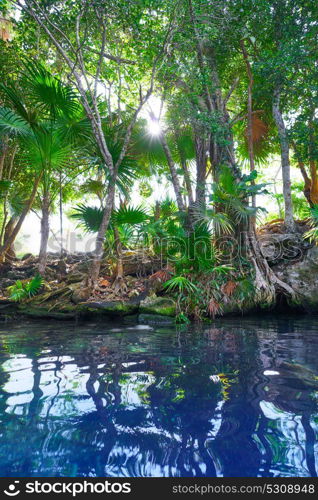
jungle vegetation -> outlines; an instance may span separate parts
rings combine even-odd
[[[89,0],[0,0],[0,259],[3,264],[14,259],[14,243],[31,209],[41,218],[41,241],[39,250],[38,273],[45,277],[52,214],[66,210],[79,225],[79,231],[95,234],[95,247],[85,284],[88,297],[98,285],[102,260],[107,253],[115,255],[116,269],[112,285],[118,292],[126,287],[122,257],[126,251],[144,248],[150,254],[164,256],[161,276],[163,293],[176,295],[181,315],[200,316],[203,310],[213,317],[220,309],[223,298],[235,295],[237,302],[256,295],[270,301],[278,288],[291,295],[290,287],[277,278],[260,251],[257,235],[260,220],[280,219],[284,232],[298,232],[297,219],[308,219],[310,227],[307,237],[316,238],[318,215],[317,139],[318,73],[318,6],[316,0]],[[156,184],[160,177],[169,180],[172,196],[156,199]],[[282,193],[277,193],[268,173],[277,159],[279,163],[278,179],[282,181]],[[276,205],[270,214],[258,201],[268,198]],[[291,169],[297,169],[300,177],[292,179]],[[63,237],[62,222],[59,237]]]

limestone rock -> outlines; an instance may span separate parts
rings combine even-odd
[[[176,305],[174,300],[170,298],[150,296],[144,300],[140,302],[140,306],[139,311],[144,314],[152,314],[166,316],[174,317],[176,314]]]
[[[309,312],[318,312],[318,247],[316,246],[309,249],[300,261],[296,262],[285,261],[278,265],[273,267],[274,271],[279,278],[289,284],[294,289],[297,294],[297,299],[292,300],[291,305],[300,307]]]

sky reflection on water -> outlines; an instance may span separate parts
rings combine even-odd
[[[136,325],[50,323],[0,324],[0,476],[207,476],[242,477],[266,476],[316,476],[318,467],[318,377],[318,319],[305,317],[293,319],[280,318],[276,320],[253,318],[246,319],[218,320],[212,325],[194,325],[180,329],[170,327],[141,329]]]

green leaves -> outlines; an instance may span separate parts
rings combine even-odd
[[[127,205],[113,211],[111,218],[111,225],[121,226],[126,225],[137,226],[147,221],[149,217],[146,211],[140,206],[135,207],[131,205]],[[88,232],[98,232],[100,226],[102,221],[103,211],[101,208],[87,206],[83,204],[79,204],[74,210],[76,211],[70,216],[74,219],[78,220],[81,226]]]
[[[13,183],[9,180],[0,180],[0,199],[7,193],[10,188],[12,184]]]
[[[34,278],[27,282],[23,282],[18,279],[15,284],[7,288],[9,289],[10,295],[10,299],[14,301],[19,302],[28,298],[31,298],[39,292],[43,285],[43,279],[38,273]]]
[[[9,108],[3,107],[0,110],[0,133],[4,135],[6,134],[10,135],[14,135],[24,137],[30,136],[32,133],[29,123],[15,112]]]
[[[149,220],[149,216],[144,208],[140,206],[135,207],[131,205],[124,205],[117,210],[113,211],[112,216],[112,223],[116,225],[121,225],[125,224],[134,225],[138,225],[143,223]]]
[[[71,218],[78,220],[80,225],[83,227],[86,232],[98,232],[100,226],[102,221],[103,213],[103,209],[95,207],[90,207],[83,204],[79,204],[76,208],[74,208],[75,212],[71,216]]]
[[[176,291],[181,294],[188,293],[194,293],[198,291],[198,287],[197,286],[193,284],[191,280],[185,277],[181,276],[176,276],[164,283],[163,288],[168,292],[174,292]]]
[[[66,85],[60,80],[56,78],[40,64],[36,62],[27,60],[23,74],[23,79],[25,82],[25,90],[29,101],[36,107],[53,119],[60,115],[65,115],[70,116],[77,112],[79,105],[77,95],[71,87]]]
[[[254,194],[267,194],[267,190],[265,188],[266,184],[253,184],[257,176],[257,172],[255,171],[248,175],[243,175],[238,183],[229,167],[223,167],[219,179],[218,183],[213,184],[213,193],[211,197],[212,202],[222,204],[224,208],[224,211],[232,223],[239,223],[242,221],[247,221],[249,217],[256,216],[261,209],[258,207],[254,208],[248,205],[248,198]]]

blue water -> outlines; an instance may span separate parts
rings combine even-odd
[[[267,318],[220,320],[210,325],[181,328],[107,323],[77,325],[57,322],[12,324],[0,323],[0,476],[228,476],[316,476],[318,468],[318,318],[274,319]]]

